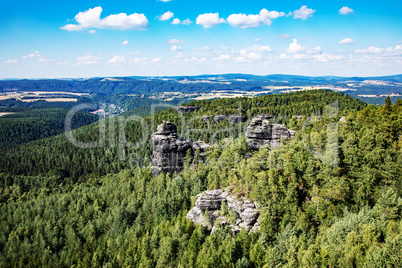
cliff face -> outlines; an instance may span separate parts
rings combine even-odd
[[[202,108],[203,107],[195,106],[179,106],[174,109],[178,112],[180,112],[184,114],[190,113],[194,111]]]
[[[165,120],[162,124],[157,126],[157,131],[151,135],[153,149],[152,164],[152,175],[158,175],[162,172],[166,172],[170,173],[179,172],[183,170],[185,158],[188,150],[194,155],[197,163],[200,161],[205,161],[206,154],[206,150],[212,146],[202,141],[193,142],[177,136],[177,126]]]
[[[269,144],[271,148],[278,148],[281,144],[280,139],[284,138],[288,139],[294,136],[294,132],[286,128],[286,126],[279,124],[273,124],[267,120],[265,116],[258,116],[252,120],[247,128],[246,132],[246,136],[248,140],[248,144],[250,149],[254,150],[258,150],[263,146]]]
[[[244,198],[238,198],[226,190],[219,189],[215,190],[207,191],[197,195],[197,199],[194,207],[187,214],[186,218],[190,220],[196,224],[200,224],[214,231],[217,228],[224,226],[229,226],[234,234],[238,233],[243,228],[248,231],[256,231],[260,229],[258,217],[259,217],[258,205]]]
[[[182,171],[184,164],[184,159],[186,155],[188,149],[192,149],[192,142],[177,136],[177,129],[175,125],[169,122],[164,121],[162,124],[157,126],[157,132],[153,133],[151,137],[153,147],[152,168],[152,174],[157,175],[163,172],[170,172],[168,173],[178,172]]]

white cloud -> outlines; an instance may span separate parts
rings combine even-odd
[[[89,33],[92,34],[96,34],[97,33],[96,30],[90,30]]]
[[[132,58],[134,59],[131,61],[133,64],[146,64],[147,62],[147,58],[145,57],[141,58],[140,57],[136,58]]]
[[[172,39],[166,42],[169,44],[183,44],[186,42],[181,40],[176,39]]]
[[[293,39],[293,42],[290,44],[288,49],[287,50],[288,53],[297,53],[302,51],[306,48],[302,47],[299,43],[298,45],[297,39]]]
[[[121,45],[125,45],[129,44],[129,41],[126,40],[122,42]]]
[[[170,19],[174,17],[174,13],[170,11],[168,11],[166,12],[160,16],[159,15],[159,20],[162,21],[170,20]]]
[[[345,57],[340,55],[336,55],[328,54],[324,52],[325,53],[319,54],[317,54],[313,55],[313,59],[319,62],[326,62],[340,60],[345,59]]]
[[[77,58],[77,63],[75,64],[82,65],[86,65],[95,64],[99,63],[100,57],[95,56],[91,55],[86,55],[88,56],[84,56]]]
[[[289,59],[289,57],[284,53],[280,54],[280,57],[278,58],[283,59]]]
[[[100,19],[102,9],[100,6],[88,10],[83,12],[79,12],[75,17],[75,19],[78,24],[68,24],[60,28],[69,31],[80,31],[87,28],[111,29],[126,30],[142,30],[146,29],[148,25],[148,21],[145,15],[136,13],[129,15],[125,13],[113,14],[108,16],[103,19]]]
[[[371,53],[375,54],[384,52],[384,49],[383,48],[379,48],[375,46],[370,46],[370,47],[360,50],[362,49],[356,49],[355,52],[358,53]]]
[[[157,0],[163,2],[169,2],[173,0],[171,0]]]
[[[260,52],[261,53],[265,53],[272,52],[272,49],[268,46],[253,46],[253,50],[256,51]]]
[[[208,46],[205,46],[199,49],[201,51],[211,51],[212,49],[212,48]]]
[[[181,23],[180,19],[176,18],[170,23],[176,25]]]
[[[221,48],[223,50],[229,50],[230,48],[231,47],[225,46],[222,45]]]
[[[349,8],[350,7],[343,6],[345,7],[343,7],[339,10],[339,14],[346,15],[351,13],[355,11],[354,10]]]
[[[257,42],[261,42],[261,39],[260,38],[256,38],[252,41]]]
[[[161,61],[161,58],[160,57],[156,57],[152,59],[151,62],[153,63],[157,63]]]
[[[24,59],[39,57],[39,58],[42,57],[40,53],[38,52],[40,51],[35,51],[35,52],[28,55],[21,57]]]
[[[206,62],[206,58],[198,58],[194,56],[186,58],[183,61],[187,63],[201,63]]]
[[[310,17],[312,17],[313,13],[317,10],[310,9],[306,7],[308,6],[302,6],[299,10],[295,10],[293,13],[294,20],[295,19],[299,19],[306,20]]]
[[[54,60],[43,58],[42,57],[38,59],[38,62],[48,64],[52,62],[54,62],[52,61]]]
[[[192,21],[191,20],[187,18],[188,19],[183,20],[182,23],[184,25],[188,25],[192,23]]]
[[[279,36],[281,40],[283,40],[287,39],[291,37],[289,34],[282,34]]]
[[[116,55],[107,62],[115,64],[120,63],[125,63],[126,61],[124,57],[117,55]]]
[[[339,44],[343,45],[346,44],[351,44],[356,42],[350,38],[346,38],[341,40],[340,39]]]
[[[172,51],[181,51],[182,49],[182,47],[177,45],[173,45],[171,48]]]
[[[255,15],[251,14],[250,15],[242,14],[234,14],[230,15],[227,19],[227,21],[230,25],[234,27],[247,28],[256,27],[264,24],[269,25],[273,24],[272,23],[271,19],[276,19],[276,18],[284,16],[285,14],[284,12],[270,11],[266,9],[262,9],[259,14]]]
[[[262,59],[262,55],[259,54],[255,52],[251,52],[248,54],[248,58],[252,60],[258,60]]]
[[[215,57],[211,60],[216,61],[225,61],[230,60],[230,55],[222,54],[218,57]]]
[[[310,49],[307,51],[305,52],[308,54],[317,54],[322,52],[321,48],[318,46],[314,47],[316,48]]]
[[[14,64],[18,63],[18,60],[16,59],[10,59],[6,61],[5,62],[5,63],[10,64]]]
[[[223,23],[225,23],[225,20],[219,17],[219,13],[204,13],[206,14],[202,14],[197,17],[196,22],[197,25],[201,25],[205,28],[209,28],[220,24]]]

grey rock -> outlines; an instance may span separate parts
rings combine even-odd
[[[210,116],[203,116],[203,120],[207,123],[209,123]]]
[[[346,117],[344,116],[340,118],[339,122],[347,122]]]
[[[229,122],[233,123],[237,123],[237,124],[242,122],[246,122],[247,120],[248,119],[244,116],[240,115],[230,115],[228,118]]]
[[[238,233],[243,228],[248,231],[259,231],[259,223],[258,218],[259,216],[258,205],[242,197],[239,198],[232,194],[227,190],[218,189],[216,190],[206,191],[199,194],[194,206],[188,213],[186,218],[190,220],[196,224],[200,224],[210,229],[214,231],[221,226],[229,226],[234,234]],[[234,214],[236,218],[234,222],[230,222],[229,218],[221,209],[222,203],[226,204],[230,214]],[[205,213],[209,210],[209,214]]]
[[[294,137],[295,132],[288,129],[284,125],[278,124],[273,124],[269,121],[263,118],[263,116],[258,116],[252,120],[247,128],[246,132],[246,136],[248,141],[249,148],[253,150],[258,150],[263,146],[269,144],[271,148],[278,148],[281,144],[280,139],[288,139]]]
[[[221,122],[222,121],[227,119],[227,116],[225,115],[217,115],[215,116],[214,116],[213,120],[217,123]]]
[[[157,126],[157,131],[151,135],[151,139],[153,148],[152,163],[151,171],[153,175],[158,175],[162,172],[174,173],[175,172],[181,172],[184,167],[184,163],[188,150],[194,155],[196,152],[195,158],[199,161],[205,161],[206,155],[206,150],[212,146],[202,141],[193,142],[177,136],[177,127],[173,124],[164,120],[163,123]]]
[[[179,106],[174,109],[178,112],[180,112],[184,114],[190,113],[196,111],[194,110],[198,110],[202,108],[203,107],[195,106]]]
[[[177,129],[175,125],[169,122],[164,121],[162,124],[157,127],[157,132],[151,135],[152,144],[153,148],[152,166],[151,170],[153,175],[157,175],[163,172],[167,172],[171,173],[178,172],[182,171],[184,164],[184,159],[189,149],[192,150],[192,142],[177,136]]]

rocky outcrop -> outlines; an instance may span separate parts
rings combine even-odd
[[[215,117],[214,115],[213,121],[214,119],[215,123],[218,123],[222,121],[227,119],[227,116],[225,115],[216,115]]]
[[[239,115],[230,115],[228,118],[229,122],[233,123],[237,123],[237,124],[242,122],[246,122],[247,118],[245,116]]]
[[[157,175],[163,172],[167,172],[171,173],[175,172],[179,172],[183,169],[184,163],[184,159],[188,150],[188,149],[192,149],[192,142],[177,136],[177,129],[175,125],[169,122],[164,121],[162,124],[157,126],[157,131],[151,135],[153,150],[152,162],[152,166],[151,170],[153,175]]]
[[[195,106],[179,106],[174,109],[178,112],[180,112],[184,114],[190,113],[196,111],[194,110],[198,110],[202,108],[203,107]]]
[[[186,218],[190,220],[196,224],[200,224],[207,228],[214,230],[223,226],[229,226],[234,234],[238,233],[243,228],[248,231],[256,231],[260,229],[258,217],[259,217],[258,205],[242,197],[238,198],[227,190],[218,189],[216,190],[206,191],[197,195],[197,199],[193,208],[187,214]]]
[[[157,126],[157,131],[151,135],[153,149],[152,164],[151,170],[153,175],[158,175],[162,172],[166,172],[170,173],[179,172],[183,170],[185,158],[189,149],[197,163],[201,161],[205,162],[206,154],[207,149],[213,146],[202,141],[193,142],[177,136],[177,129],[175,125],[164,120],[162,124]]]
[[[246,122],[247,121],[247,117],[240,115],[234,114],[236,115],[228,115],[230,116],[222,115],[218,115],[214,116],[213,120],[217,123],[218,123],[224,120],[228,120],[230,123],[237,124],[242,122]]]
[[[262,116],[258,116],[252,120],[247,128],[246,132],[246,136],[248,141],[249,148],[253,150],[258,150],[263,146],[269,144],[271,148],[278,148],[281,144],[280,140],[284,138],[288,139],[293,137],[295,133],[292,131],[286,128],[286,126],[279,124],[273,124]]]

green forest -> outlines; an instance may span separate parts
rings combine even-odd
[[[1,150],[0,173],[0,267],[7,267],[285,267],[402,267],[402,99],[393,104],[388,97],[384,105],[377,107],[343,94],[324,90],[315,90],[276,95],[266,95],[257,97],[195,101],[187,105],[203,107],[192,113],[183,115],[172,109],[159,108],[156,114],[150,114],[148,109],[140,109],[144,118],[133,117],[133,113],[96,122],[73,130],[74,137],[81,142],[98,142],[96,148],[78,148],[69,142],[65,134],[58,135]],[[203,191],[231,187],[236,194],[247,197],[260,205],[261,230],[257,232],[242,231],[235,236],[228,228],[219,228],[213,232],[186,219],[186,215],[193,206],[197,195]],[[177,124],[179,136],[193,140],[201,140],[214,144],[214,149],[207,153],[205,163],[193,161],[192,156],[188,154],[184,172],[152,176],[150,166],[152,148],[149,136],[164,119]],[[241,114],[250,119],[259,114],[270,114],[278,116],[272,122],[284,124],[297,133],[295,137],[276,149],[264,147],[257,151],[249,151],[244,134],[249,121],[239,124],[231,124],[226,120],[216,124],[211,118],[204,120],[204,116]],[[329,126],[336,131],[336,148],[332,142],[334,132],[328,131]],[[98,129],[104,130],[105,138],[103,143]],[[125,131],[121,133],[120,122],[124,123]],[[128,142],[139,144],[128,149]],[[336,151],[336,157],[325,152]],[[300,114],[304,119],[293,118]]]

